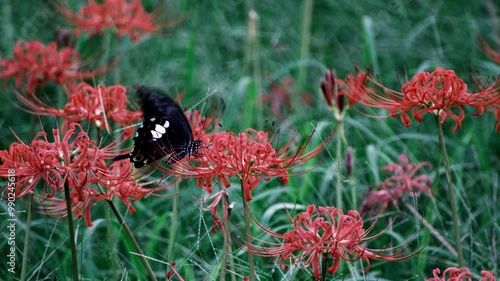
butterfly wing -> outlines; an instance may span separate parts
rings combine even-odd
[[[189,154],[195,153],[199,143],[198,141],[194,142],[191,128],[188,121],[179,105],[170,97],[166,95],[161,95],[155,90],[141,86],[137,88],[137,94],[142,105],[142,109],[144,116],[142,125],[139,128],[134,139],[134,150],[129,154],[116,157],[114,160],[129,158],[134,163],[134,167],[139,168],[163,158],[168,164],[172,164]]]

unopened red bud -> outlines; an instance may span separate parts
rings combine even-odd
[[[321,87],[323,95],[328,106],[331,108],[333,107],[333,103],[335,96],[335,85],[336,81],[335,74],[333,73],[329,70],[328,69],[325,73],[325,77],[326,78],[321,81]]]
[[[69,31],[66,29],[57,28],[54,36],[58,47],[61,48],[67,47],[74,48],[75,42],[75,41],[72,37],[70,31]]]
[[[349,147],[347,152],[346,161],[346,170],[347,176],[351,176],[352,174],[353,166],[354,162],[354,158],[353,151],[351,147]]]

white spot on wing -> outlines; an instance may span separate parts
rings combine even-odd
[[[151,131],[151,132],[153,139],[161,138],[162,136],[162,134],[156,131],[152,130]]]
[[[152,122],[153,122],[157,119],[154,117],[149,120]]]
[[[164,128],[168,128],[169,126],[169,122],[170,121],[166,120],[163,126]]]
[[[165,134],[166,132],[166,127],[162,126],[163,125],[156,124],[155,129],[155,131],[161,134]]]

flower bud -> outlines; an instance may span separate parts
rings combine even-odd
[[[333,73],[329,70],[327,70],[325,74],[325,78],[321,82],[321,87],[323,95],[328,106],[328,107],[332,108],[333,106],[333,102],[335,97],[336,79],[335,74]]]
[[[349,147],[347,152],[346,161],[346,172],[349,177],[352,175],[352,171],[354,162],[354,158],[353,151],[351,147]]]

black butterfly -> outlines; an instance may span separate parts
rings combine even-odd
[[[134,168],[139,168],[163,158],[170,165],[182,159],[187,155],[190,156],[196,154],[198,149],[201,144],[201,140],[193,140],[193,134],[189,123],[180,106],[169,96],[159,94],[159,91],[140,86],[136,88],[136,93],[142,105],[143,118],[143,122],[138,129],[134,138],[134,150],[130,153],[115,157],[113,161],[129,158],[134,164]]]

